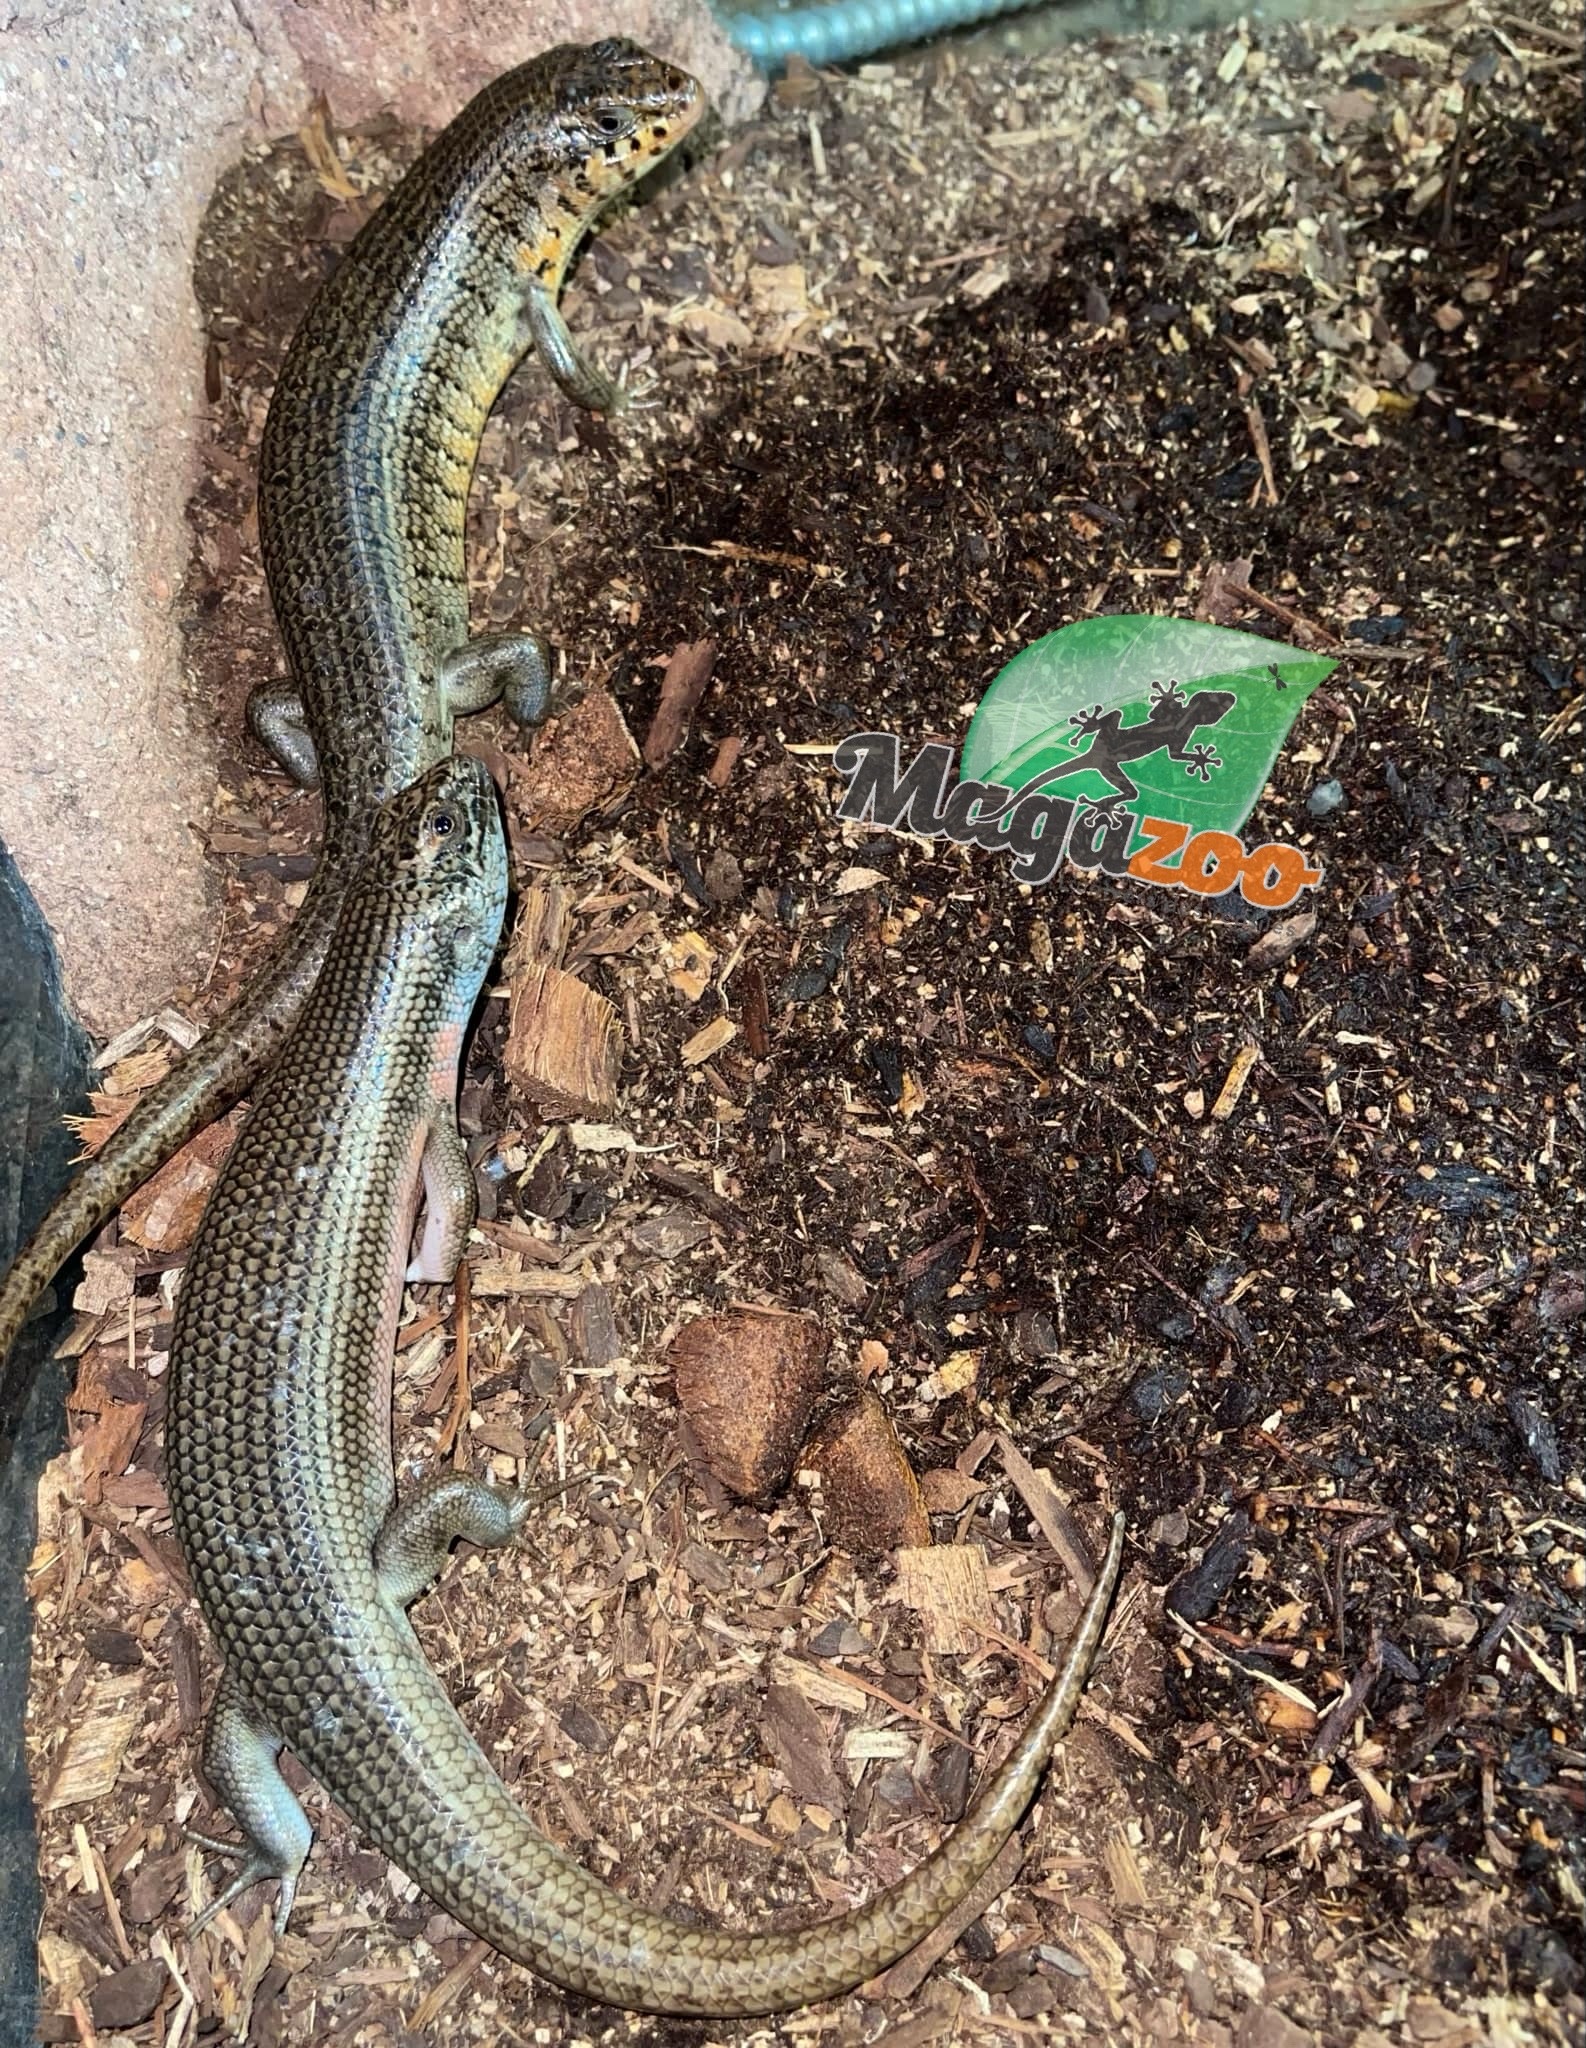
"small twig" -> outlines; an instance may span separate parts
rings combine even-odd
[[[1462,159],[1467,130],[1469,112],[1479,89],[1471,84],[1463,95],[1450,154],[1449,170],[1443,189],[1439,235],[1439,242],[1446,243],[1452,240],[1455,203],[1462,166]]]
[[[1579,56],[1582,50],[1582,38],[1512,13],[1502,13],[1492,17],[1496,22],[1535,37],[1560,49]]]
[[[121,1914],[115,1896],[103,1854],[96,1845],[91,1850],[93,1867],[98,1881],[103,1908],[119,1953],[124,1963],[132,1963],[133,1953],[128,1942]]]
[[[1357,1521],[1340,1532],[1335,1546],[1334,1571],[1331,1592],[1334,1610],[1335,1633],[1340,1659],[1348,1655],[1344,1571],[1344,1553],[1390,1531],[1394,1523],[1391,1515],[1382,1514]]]
[[[754,563],[800,571],[807,571],[818,566],[809,557],[784,551],[759,549],[727,540],[718,540],[707,545],[678,543],[653,543],[655,551],[682,553]]]
[[[1249,585],[1230,581],[1223,586],[1230,593],[1245,600],[1292,629],[1305,631],[1331,647],[1343,648],[1344,642],[1329,630],[1277,601],[1258,592]]]
[[[829,1676],[860,1691],[939,1736],[973,1753],[977,1750],[975,1744],[916,1708],[895,1698],[858,1674],[819,1657],[810,1656],[808,1662]]]
[[[1552,1689],[1567,1697],[1569,1693],[1569,1687],[1564,1677],[1552,1667],[1532,1645],[1518,1626],[1512,1624],[1509,1629],[1510,1639],[1518,1646],[1537,1672]]]
[[[704,1810],[707,1819],[750,1845],[779,1857],[787,1854],[787,1845],[760,1833],[733,1818],[708,1808]]]
[[[1252,399],[1245,407],[1245,418],[1250,437],[1261,468],[1269,506],[1276,507],[1279,501],[1274,475],[1270,446],[1264,420],[1258,404]]]
[[[1148,1258],[1141,1255],[1138,1259],[1139,1265],[1170,1292],[1198,1320],[1205,1320],[1211,1313],[1204,1305],[1198,1302]]]
[[[1317,1706],[1302,1690],[1268,1673],[1255,1669],[1241,1662],[1204,1634],[1202,1630],[1167,1608],[1169,1617],[1179,1629],[1201,1645],[1209,1654],[1253,1683],[1264,1686],[1317,1717]]]
[[[453,1352],[455,1379],[452,1407],[442,1430],[437,1453],[443,1458],[456,1448],[460,1451],[459,1438],[470,1404],[470,1381],[468,1360],[471,1314],[471,1301],[469,1269],[466,1260],[459,1263],[455,1278],[456,1322]]]
[[[1340,1827],[1349,1819],[1360,1812],[1365,1803],[1362,1797],[1326,1811],[1310,1819],[1262,1852],[1260,1860],[1264,1861],[1283,1855],[1311,1835],[1330,1832]]]
[[[470,1946],[459,1961],[430,1989],[408,2022],[408,2030],[415,2035],[423,2034],[475,1973],[492,1951],[490,1943],[478,1938]]]
[[[1012,245],[1007,239],[996,239],[973,245],[948,254],[940,254],[924,259],[917,268],[927,271],[951,267],[973,261],[982,261],[1006,252]]]
[[[196,2022],[197,1997],[178,1964],[174,1950],[163,1930],[156,1933],[151,1944],[152,1951],[165,1966],[177,1988],[180,2003],[166,2033],[166,2048],[180,2048],[187,2035],[189,2024]]]
[[[1147,1137],[1159,1141],[1162,1135],[1161,1130],[1148,1124],[1119,1100],[1104,1086],[1089,1080],[1065,1066],[1059,1065],[1056,1070],[1077,1087],[1088,1090]]]
[[[1507,1601],[1496,1618],[1476,1644],[1472,1653],[1472,1660],[1478,1666],[1484,1663],[1495,1651],[1499,1643],[1522,1607],[1522,1596],[1517,1594]]]
[[[1374,1627],[1366,1656],[1341,1696],[1328,1711],[1319,1725],[1309,1754],[1314,1761],[1331,1762],[1356,1716],[1369,1697],[1381,1669],[1383,1653],[1380,1635]]]
[[[1045,1683],[1049,1684],[1056,1675],[1056,1667],[1026,1644],[987,1623],[971,1619],[969,1624],[976,1632],[1001,1648],[1031,1670]]]

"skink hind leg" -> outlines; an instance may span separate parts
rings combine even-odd
[[[422,1159],[425,1213],[420,1245],[404,1276],[410,1282],[440,1283],[450,1280],[455,1272],[477,1213],[477,1193],[465,1146],[452,1113],[444,1109],[431,1122]]]
[[[449,653],[439,666],[438,684],[449,714],[454,718],[487,708],[499,699],[513,721],[525,728],[537,727],[559,707],[548,648],[538,636],[524,631],[477,635]]]
[[[497,1547],[512,1541],[540,1496],[498,1487],[465,1473],[447,1472],[433,1478],[391,1512],[376,1542],[374,1560],[381,1591],[389,1602],[404,1609],[439,1575],[453,1541],[464,1539],[482,1547]]]
[[[244,1857],[242,1870],[194,1921],[194,1934],[256,1883],[275,1878],[280,1886],[274,1917],[277,1934],[284,1932],[312,1837],[311,1824],[279,1769],[280,1740],[261,1726],[229,1679],[223,1678],[208,1725],[203,1756],[205,1774],[243,1831],[243,1844],[224,1842],[190,1831],[190,1838],[219,1854]]]
[[[614,381],[586,361],[575,344],[552,294],[543,285],[531,284],[525,290],[522,316],[527,332],[555,382],[570,400],[587,409],[610,413],[623,409],[627,396]]]
[[[245,720],[256,738],[302,788],[317,788],[320,777],[316,751],[307,724],[301,701],[293,691],[278,685],[260,685],[248,696]]]

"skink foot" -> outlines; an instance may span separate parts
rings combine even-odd
[[[195,1934],[256,1883],[274,1878],[280,1886],[274,1917],[278,1935],[285,1930],[312,1837],[311,1823],[279,1770],[280,1740],[262,1726],[228,1676],[223,1677],[207,1730],[204,1752],[204,1772],[241,1829],[244,1839],[239,1845],[189,1831],[190,1838],[219,1855],[245,1858],[241,1871],[194,1921]]]
[[[570,400],[584,408],[611,414],[624,408],[627,396],[613,380],[585,360],[574,342],[552,294],[543,285],[531,284],[526,289],[523,310],[524,322],[538,352],[556,383]]]
[[[499,700],[514,722],[526,728],[536,727],[561,706],[546,642],[530,632],[515,631],[477,635],[452,651],[440,664],[437,683],[449,714],[454,718],[484,709]]]
[[[513,1541],[533,1503],[531,1496],[492,1485],[469,1474],[446,1472],[432,1478],[391,1512],[375,1544],[375,1566],[383,1595],[393,1604],[404,1609],[439,1575],[452,1544],[461,1538],[482,1547],[498,1547]]]
[[[375,1565],[383,1595],[393,1604],[404,1609],[439,1575],[452,1543],[461,1538],[483,1548],[502,1547],[519,1537],[533,1509],[598,1475],[586,1473],[533,1490],[518,1490],[497,1486],[467,1474],[450,1471],[432,1477],[390,1513],[375,1545]]]
[[[292,779],[305,789],[317,788],[320,780],[316,750],[307,725],[303,705],[295,692],[278,685],[259,685],[247,699],[246,718],[249,729]]]

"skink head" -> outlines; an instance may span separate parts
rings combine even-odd
[[[388,900],[408,929],[425,926],[431,937],[456,954],[456,967],[466,971],[476,963],[482,974],[498,938],[507,892],[507,858],[497,793],[487,770],[479,760],[461,755],[446,759],[379,809],[369,849],[349,896],[378,895]]]
[[[673,146],[694,126],[705,106],[704,91],[694,78],[668,61],[654,57],[629,40],[613,38],[590,45],[553,51],[547,61],[556,67],[554,98],[558,128],[608,181],[606,189],[630,182]]]
[[[486,89],[516,99],[524,131],[522,146],[509,153],[538,179],[549,169],[559,196],[561,215],[546,218],[545,248],[534,247],[532,268],[553,285],[558,282],[574,238],[604,201],[642,176],[694,127],[705,107],[704,90],[689,73],[623,39],[608,39],[591,45],[557,47]]]

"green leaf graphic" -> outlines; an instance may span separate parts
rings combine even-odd
[[[1274,761],[1298,713],[1337,663],[1254,635],[1160,616],[1126,615],[1082,621],[1046,636],[1016,656],[996,677],[979,706],[961,752],[961,777],[1019,788],[1044,775],[1052,792],[1090,802],[1124,795],[1098,766],[1077,766],[1088,757],[1114,762],[1114,775],[1138,788],[1138,798],[1122,798],[1138,814],[1181,820],[1193,828],[1238,832],[1258,800]]]

